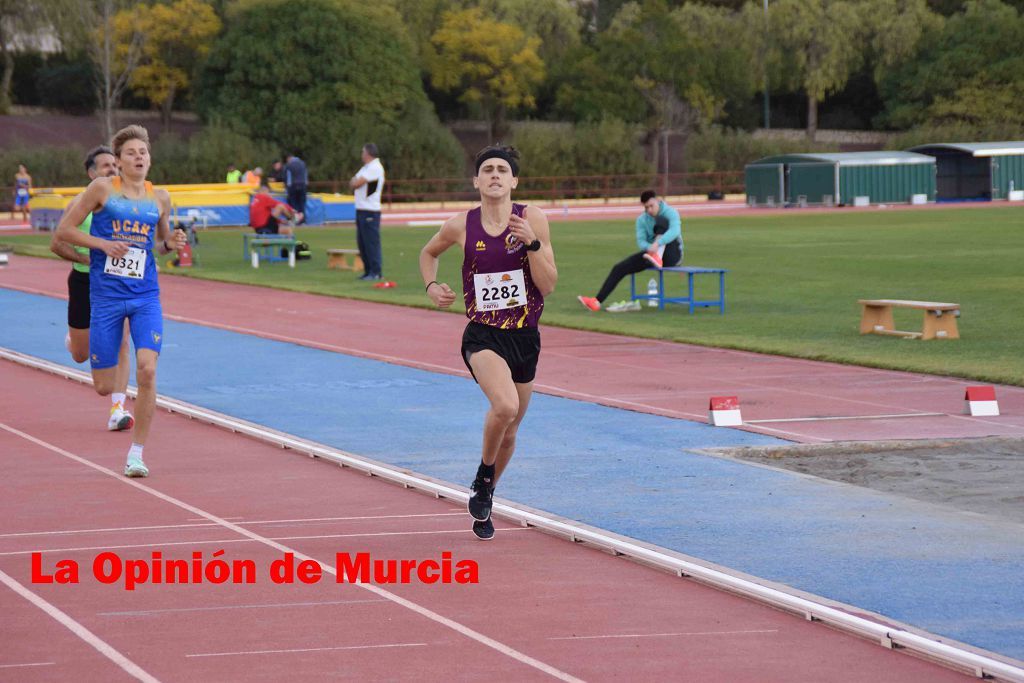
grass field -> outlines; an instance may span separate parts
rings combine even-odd
[[[685,265],[727,267],[727,314],[708,308],[691,316],[682,307],[617,314],[588,312],[575,300],[578,294],[594,295],[613,263],[635,249],[631,221],[553,223],[552,230],[559,275],[557,291],[547,299],[543,322],[547,324],[707,345],[1024,385],[1024,210],[1016,208],[981,209],[901,210],[772,216],[686,218],[684,222]],[[298,236],[312,246],[314,257],[291,270],[284,264],[265,265],[255,271],[242,256],[240,231],[212,231],[201,234],[200,266],[175,274],[428,308],[418,271],[418,251],[436,228],[384,228],[385,277],[399,283],[396,289],[379,290],[356,280],[352,273],[326,270],[325,248],[355,246],[354,227],[301,229]],[[900,298],[955,302],[961,304],[960,341],[922,341],[858,334],[859,298]],[[47,235],[2,237],[22,253],[46,255]],[[454,250],[443,256],[440,277],[459,291],[461,255]],[[896,324],[899,329],[921,330],[921,311],[896,310]],[[697,285],[707,299],[718,285],[709,277]],[[629,298],[628,278],[608,301]],[[674,287],[685,285],[679,276],[670,276]],[[647,273],[639,278],[646,288]]]

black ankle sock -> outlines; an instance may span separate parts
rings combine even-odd
[[[495,464],[487,465],[482,462],[481,463],[478,468],[477,474],[477,478],[481,479],[493,485],[495,474]]]

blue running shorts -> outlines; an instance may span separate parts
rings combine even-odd
[[[123,333],[123,320],[128,319],[132,340],[136,349],[148,348],[160,354],[163,337],[163,321],[161,304],[158,296],[136,299],[119,299],[93,298],[91,302],[90,353],[91,368],[98,370],[116,366]]]

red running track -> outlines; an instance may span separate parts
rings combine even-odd
[[[530,529],[510,528],[499,520],[496,541],[481,543],[469,533],[466,513],[452,504],[178,416],[158,412],[145,455],[153,473],[147,480],[129,480],[119,475],[129,437],[104,431],[105,402],[84,385],[0,361],[0,385],[20,390],[0,393],[0,451],[4,457],[4,490],[0,507],[0,679],[21,681],[202,680],[557,680],[826,681],[953,681],[966,676],[714,589]],[[444,550],[479,564],[479,584],[358,586],[325,581],[311,585],[271,584],[264,570],[289,548],[332,568],[335,552],[368,552],[375,558],[437,559]],[[142,584],[133,591],[95,581],[89,569],[93,558],[103,550],[142,560],[159,550],[166,559],[188,559],[195,550],[210,556],[223,548],[226,558],[253,560],[258,570],[255,584]],[[62,559],[78,561],[83,570],[78,585],[31,583],[31,552],[40,551],[46,569]]]
[[[740,395],[745,420],[936,413],[940,416],[774,423],[744,426],[748,430],[802,442],[976,437],[993,435],[1024,436],[1024,387],[997,386],[1001,417],[978,418],[962,415],[964,389],[974,381],[868,368],[549,327],[543,327],[544,349],[539,367],[537,389],[545,393],[612,406],[690,420],[707,421],[708,398],[713,395]],[[465,318],[434,311],[178,277],[162,277],[164,312],[170,318],[440,372],[468,376],[457,350]],[[13,266],[0,271],[0,286],[65,298],[67,265],[53,260],[19,257]],[[396,330],[416,330],[415,345]]]

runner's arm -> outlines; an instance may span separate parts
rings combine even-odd
[[[50,250],[59,257],[67,261],[80,263],[88,265],[90,261],[88,254],[81,254],[75,250],[73,246],[58,238],[58,233],[54,230],[50,245]],[[80,196],[75,196],[69,203],[65,209],[65,213],[72,208],[77,202]]]
[[[550,238],[550,227],[546,216],[542,210],[528,204],[523,218],[513,215],[510,224],[510,229],[517,239],[528,245],[535,239],[540,241],[541,245],[539,251],[528,252],[532,279],[543,296],[548,296],[554,291],[558,276],[557,270]]]
[[[169,220],[171,205],[168,191],[158,188],[155,192],[160,209],[160,217],[157,224],[156,237],[159,242],[154,245],[161,255],[181,250],[185,245],[187,238],[185,231],[181,229],[171,230]]]
[[[102,251],[111,257],[120,257],[126,254],[130,245],[124,242],[118,242],[102,239],[82,232],[77,228],[85,219],[88,214],[102,207],[106,200],[110,189],[109,179],[103,178],[97,178],[91,182],[84,192],[79,197],[79,201],[65,211],[58,225],[56,238],[70,244]]]
[[[451,305],[455,299],[455,293],[447,283],[441,283],[436,281],[440,255],[453,246],[464,242],[466,213],[461,213],[447,220],[442,227],[428,242],[421,251],[419,262],[421,274],[428,297],[440,308],[445,308]]]

